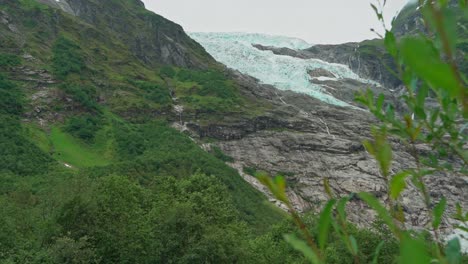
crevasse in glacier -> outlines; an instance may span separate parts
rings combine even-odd
[[[367,82],[354,73],[346,65],[328,63],[317,59],[301,59],[288,56],[276,55],[270,51],[263,51],[251,46],[254,44],[258,44],[266,46],[283,47],[294,49],[304,49],[313,45],[299,39],[285,37],[246,33],[188,33],[191,37],[202,45],[215,59],[231,68],[252,76],[258,79],[263,83],[273,85],[279,89],[288,90],[307,94],[328,103],[341,106],[349,106],[348,104],[335,98],[323,90],[320,85],[311,83],[308,71],[318,68],[322,68],[329,71],[339,78],[349,78],[356,79],[362,82]]]

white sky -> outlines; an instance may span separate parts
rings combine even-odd
[[[302,38],[310,43],[340,43],[375,38],[375,33],[370,32],[370,27],[378,30],[382,28],[370,6],[371,1],[376,4],[377,0],[143,0],[147,8],[183,26],[186,31],[197,32],[239,32],[262,33]],[[387,5],[384,13],[389,23],[394,15],[405,5],[408,0],[387,0]]]

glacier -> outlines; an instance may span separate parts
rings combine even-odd
[[[237,70],[243,73],[259,79],[261,83],[272,85],[281,90],[290,90],[295,92],[307,94],[327,103],[342,106],[350,106],[349,104],[338,99],[329,94],[318,84],[314,84],[310,82],[311,78],[307,71],[322,68],[332,73],[339,78],[349,78],[358,80],[364,83],[370,83],[371,81],[362,79],[345,65],[329,63],[316,59],[303,59],[280,55],[276,55],[271,51],[263,51],[253,47],[253,44],[259,44],[264,46],[283,47],[297,50],[311,47],[312,45],[303,40],[295,38],[249,33],[209,33],[194,32],[189,33],[190,37],[199,43],[218,61],[233,69]]]

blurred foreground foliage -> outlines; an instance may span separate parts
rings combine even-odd
[[[450,6],[456,1],[436,0],[438,1],[420,1],[419,8],[423,15],[425,25],[429,33],[403,37],[398,40],[389,29],[383,38],[386,49],[398,64],[394,74],[400,78],[405,86],[406,92],[402,97],[408,114],[398,114],[392,104],[386,104],[384,95],[375,96],[371,91],[363,92],[357,96],[357,101],[365,105],[380,122],[372,128],[373,139],[364,141],[364,145],[369,154],[373,156],[379,165],[381,177],[386,181],[389,200],[387,206],[383,204],[372,194],[365,192],[341,198],[334,196],[326,179],[323,186],[331,198],[323,208],[315,228],[318,232],[311,231],[304,218],[295,211],[286,194],[286,181],[281,175],[271,179],[267,174],[257,173],[258,178],[267,186],[277,199],[287,206],[293,219],[300,230],[300,234],[284,235],[285,240],[311,263],[333,263],[333,256],[329,255],[330,248],[335,248],[335,241],[329,241],[330,235],[335,233],[349,255],[339,263],[442,263],[447,264],[466,263],[467,257],[462,254],[461,243],[458,237],[445,242],[440,231],[443,218],[450,217],[459,221],[452,228],[467,232],[468,215],[458,203],[455,214],[449,214],[447,200],[443,197],[435,200],[425,182],[426,178],[442,172],[466,176],[468,159],[467,142],[468,93],[466,77],[456,60],[459,31],[454,9],[459,8],[464,15],[460,18],[463,22],[468,14],[467,1],[460,1],[457,7]],[[374,252],[370,259],[365,252],[370,248],[363,248],[361,238],[351,231],[346,212],[346,205],[350,199],[361,199],[375,212],[389,234],[372,245]],[[405,227],[405,214],[400,198],[403,191],[409,187],[410,182],[421,195],[427,210],[430,225],[424,233],[414,231]],[[397,173],[392,172],[392,146],[389,137],[398,139],[401,144],[406,146],[415,161],[415,167]],[[371,5],[379,18],[385,26],[382,10],[387,1],[379,1],[380,6]],[[390,247],[394,254],[394,259],[381,259],[390,243],[396,247]],[[432,149],[426,154],[421,154],[416,147],[422,143]],[[461,23],[462,31],[467,29]]]

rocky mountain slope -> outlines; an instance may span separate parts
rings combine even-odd
[[[323,180],[328,179],[334,192],[340,195],[366,191],[374,194],[385,202],[388,198],[385,181],[379,174],[375,161],[365,150],[361,144],[362,140],[369,137],[370,126],[376,122],[369,113],[356,109],[331,105],[305,94],[277,90],[270,86],[259,85],[256,80],[241,74],[234,74],[235,78],[258,97],[268,99],[273,106],[273,110],[267,112],[266,116],[253,119],[239,120],[235,122],[217,122],[203,127],[189,120],[185,125],[193,137],[201,141],[206,138],[216,138],[218,142],[203,145],[207,150],[215,146],[234,159],[228,164],[239,171],[247,181],[260,190],[268,194],[264,187],[252,176],[257,171],[267,171],[273,175],[278,174],[285,175],[290,186],[289,194],[296,208],[301,211],[318,210],[327,198],[323,185]],[[435,198],[443,196],[452,201],[450,210],[454,210],[454,201],[461,201],[466,206],[468,186],[466,175],[440,175],[427,182],[434,192],[430,194]],[[426,210],[419,194],[412,186],[405,194],[402,202],[406,212],[409,216],[408,225],[417,229],[425,226]],[[375,215],[360,200],[352,200],[348,207],[348,213],[353,221],[367,227],[373,222]],[[408,149],[399,143],[394,141],[394,171],[410,167],[414,164]],[[420,153],[427,151],[426,146],[418,146]],[[454,222],[448,217],[445,224]],[[446,229],[448,235],[452,229]]]
[[[327,199],[322,186],[324,178],[330,179],[333,190],[339,194],[355,193],[363,190],[373,193],[383,200],[387,200],[384,180],[379,175],[374,162],[362,147],[360,141],[367,137],[370,125],[375,122],[367,113],[348,107],[340,107],[318,101],[307,96],[288,92],[271,90],[267,96],[275,107],[269,120],[262,119],[231,124],[214,125],[203,128],[193,124],[188,125],[194,133],[194,137],[212,137],[223,140],[215,144],[228,155],[234,158],[232,166],[240,171],[248,181],[261,190],[266,191],[251,175],[257,170],[286,175],[291,187],[289,194],[299,210],[316,209]],[[390,55],[386,53],[381,40],[372,40],[359,43],[348,43],[340,45],[315,45],[306,49],[299,49],[268,42],[262,39],[240,38],[238,34],[217,34],[195,34],[194,38],[202,44],[216,59],[241,72],[259,78],[260,82],[273,85],[282,90],[290,90],[309,95],[329,103],[322,94],[313,93],[313,86],[302,89],[302,80],[319,86],[321,92],[352,104],[355,92],[371,87],[376,93],[383,93],[398,107],[401,82],[387,70],[396,67]],[[459,200],[466,206],[468,186],[466,175],[439,175],[427,183],[434,191],[433,198],[444,196],[453,201]],[[406,211],[410,216],[409,225],[415,228],[420,228],[428,224],[423,222],[426,214],[421,198],[414,189],[410,189],[402,200]],[[368,226],[373,218],[371,212],[365,209],[363,204],[356,199],[349,208],[354,221]],[[413,166],[413,162],[406,147],[395,142],[395,153],[394,171]],[[342,64],[347,66],[359,77],[341,76],[325,62]],[[283,81],[277,78],[272,80],[261,73],[277,72],[283,77],[290,78],[289,83],[295,83],[292,87],[282,86]],[[263,87],[239,74],[238,79],[244,80],[246,87]],[[363,82],[365,78],[379,82],[381,86],[373,86]],[[428,151],[426,146],[418,146],[420,153]],[[270,64],[269,66],[262,65],[264,56]],[[445,223],[454,223],[448,217]],[[315,58],[323,61],[315,60],[316,66],[311,63]],[[403,12],[413,8],[411,4]],[[398,18],[395,23],[404,23]],[[461,56],[464,56],[464,50],[460,49]],[[413,25],[407,25],[408,30]]]
[[[210,62],[209,56],[198,44],[188,37],[180,26],[156,14],[147,11],[140,0],[125,1],[124,4],[111,4],[105,1],[60,0],[61,1],[49,0],[39,0],[39,1],[60,9],[101,30],[106,29],[107,33],[111,32],[125,44],[136,57],[145,63],[152,66],[169,64],[170,65],[192,68],[206,68]]]
[[[375,121],[370,114],[354,107],[333,105],[306,94],[275,88],[272,83],[263,84],[258,80],[220,64],[199,44],[187,35],[180,26],[146,10],[140,1],[86,0],[24,0],[18,1],[0,0],[0,58],[14,58],[1,65],[9,78],[17,84],[24,99],[24,111],[19,114],[23,131],[19,141],[29,142],[50,164],[96,177],[118,174],[132,175],[139,182],[145,183],[168,175],[183,178],[199,172],[217,176],[232,196],[234,209],[254,229],[261,230],[283,218],[253,187],[269,195],[251,174],[259,170],[286,175],[295,207],[302,211],[319,209],[327,198],[322,184],[324,179],[329,179],[332,188],[339,196],[366,190],[387,201],[385,185],[374,161],[361,145],[361,141],[369,136],[369,128]],[[371,79],[382,84],[378,90],[389,93],[388,87],[395,90],[400,83],[384,71],[388,59],[380,57],[381,45],[371,42],[333,46],[316,46],[302,50],[257,45],[257,51],[270,52],[302,59],[315,58],[324,60],[308,72],[307,85],[320,86],[332,98],[351,103],[353,92],[366,84],[359,79]],[[439,175],[430,179],[434,198],[448,197],[450,211],[454,211],[454,201],[461,201],[464,208],[468,208],[468,186],[466,177],[455,175]],[[410,218],[409,224],[417,228],[426,226],[423,222],[425,210],[418,193],[410,189],[404,194],[403,205]],[[354,223],[367,226],[375,219],[372,211],[356,198],[347,207]],[[338,67],[348,67],[355,72],[338,80],[317,78],[336,73],[331,69],[323,69],[324,61],[344,64]],[[405,147],[395,142],[395,170],[412,165],[412,161]],[[1,173],[28,176],[44,173],[8,168]],[[425,146],[417,146],[420,152],[426,151]],[[448,216],[444,223],[452,221]]]
[[[183,116],[204,123],[230,117],[235,120],[239,116],[258,116],[271,106],[267,101],[256,101],[226,76],[224,67],[213,59],[201,46],[186,35],[180,26],[146,10],[140,1],[46,1],[26,0],[18,1],[0,0],[0,59],[1,79],[13,83],[15,100],[3,96],[1,104],[2,111],[12,103],[19,103],[14,113],[7,112],[0,117],[15,123],[1,130],[2,149],[0,175],[24,175],[21,181],[31,181],[37,177],[44,178],[63,167],[69,172],[115,174],[117,169],[123,175],[139,174],[154,180],[161,175],[188,177],[198,171],[220,177],[239,207],[235,209],[248,222],[261,230],[282,217],[278,211],[266,202],[264,197],[249,185],[233,170],[209,153],[194,154],[189,151],[201,151],[189,138],[170,128],[169,124]],[[162,134],[145,135],[145,128],[156,123]],[[173,167],[172,163],[179,159],[186,161]],[[168,133],[176,137],[169,140],[162,136]],[[13,139],[24,143],[16,148]],[[163,164],[149,169],[150,164]],[[169,149],[162,151],[164,144]],[[159,150],[159,154],[149,153]]]

